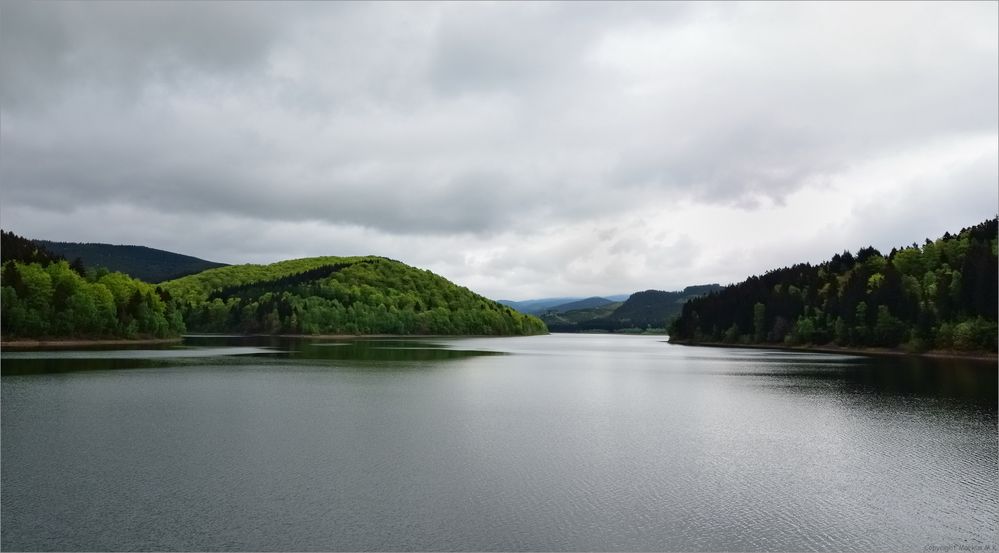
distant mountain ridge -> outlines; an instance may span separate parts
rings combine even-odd
[[[665,328],[673,318],[679,316],[683,306],[688,300],[723,289],[718,283],[702,285],[688,286],[684,290],[671,292],[655,290],[648,290],[634,293],[623,303],[610,302],[594,307],[561,311],[550,310],[540,316],[552,332],[607,331],[611,332],[626,329]]]
[[[576,309],[561,312],[552,310],[544,313],[539,316],[551,330],[553,326],[561,332],[573,331],[574,327],[581,323],[585,324],[597,320],[603,320],[612,315],[614,311],[620,307],[624,303],[619,301],[609,303],[595,307]]]
[[[619,294],[617,295],[595,297],[581,297],[577,296],[567,297],[556,297],[522,300],[518,301],[501,299],[496,301],[501,304],[505,305],[526,314],[532,314],[537,315],[549,311],[565,311],[573,309],[578,309],[581,307],[571,307],[565,310],[565,306],[572,303],[596,299],[605,300],[607,303],[625,301],[631,294]]]
[[[226,264],[204,260],[199,258],[144,246],[126,245],[116,245],[101,243],[80,243],[33,240],[47,250],[68,260],[81,259],[84,265],[88,267],[102,266],[113,272],[121,272],[143,281],[151,283],[158,283],[197,273],[205,270],[227,266]]]
[[[512,308],[525,314],[538,314],[558,305],[582,299],[578,297],[556,297],[552,298],[542,298],[518,301],[512,300],[497,300],[498,303]]]
[[[648,290],[635,293],[619,308],[614,312],[612,318],[623,323],[631,323],[636,327],[654,326],[664,328],[669,321],[680,313],[683,305],[688,300],[722,288],[717,284],[706,285],[690,286],[681,291],[672,291]]]
[[[609,299],[601,297],[591,297],[555,306],[549,309],[550,311],[559,312],[566,312],[576,310],[598,308],[615,302]]]

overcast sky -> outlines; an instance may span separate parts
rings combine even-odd
[[[623,293],[715,282],[726,284],[796,261],[821,261],[840,251],[870,244],[886,250],[984,221],[999,212],[999,3],[608,4],[588,3],[415,4],[113,3],[6,2],[0,5],[0,225],[30,238],[146,245],[227,263],[268,262],[303,256],[377,254],[426,268],[494,299]]]

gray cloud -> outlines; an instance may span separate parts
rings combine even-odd
[[[4,79],[0,92],[5,108],[64,100],[80,87],[93,87],[101,91],[130,95],[151,82],[166,81],[180,87],[190,77],[225,78],[258,68],[278,36],[273,20],[277,6],[261,4],[249,10],[233,3],[215,2],[194,6],[163,2],[122,3],[118,2],[12,2],[3,7],[3,35],[0,40]]]
[[[995,166],[955,155],[947,144],[968,144],[985,158],[999,131],[999,62],[995,4],[618,4],[87,3],[28,2],[0,6],[0,213],[7,228],[47,238],[141,242],[234,262],[327,253],[381,253],[410,259],[500,295],[608,292],[730,279],[757,268],[748,251],[769,262],[837,246],[816,229],[794,244],[765,232],[747,233],[734,222],[766,229],[773,218],[799,221],[794,210],[823,210],[813,229],[862,228],[864,220],[880,212],[879,224],[867,228],[880,237],[927,236],[940,226],[929,221],[972,223],[995,212]],[[939,163],[931,172],[906,177],[870,196],[869,175],[904,172],[911,152]],[[724,243],[725,233],[757,241],[733,252]],[[827,211],[830,186],[838,189],[839,214]],[[943,201],[952,188],[976,195],[968,200]],[[213,229],[209,238],[189,237],[198,228]],[[262,229],[257,240],[245,240],[250,228]],[[317,237],[295,237],[305,227]]]

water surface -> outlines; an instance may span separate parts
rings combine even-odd
[[[772,550],[908,550],[995,545],[999,512],[997,453],[997,371],[994,363],[865,358],[841,355],[673,346],[651,336],[554,335],[523,338],[299,340],[273,338],[191,337],[181,346],[146,349],[3,353],[0,546],[5,550],[632,550],[741,551]]]

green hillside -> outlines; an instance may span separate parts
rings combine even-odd
[[[325,256],[281,261],[266,265],[254,264],[233,265],[209,270],[165,282],[161,285],[178,299],[189,303],[206,301],[214,290],[277,279],[301,273],[321,267],[342,263],[350,263],[368,259],[377,259],[373,257],[345,257]]]
[[[40,240],[34,241],[47,250],[68,260],[80,259],[88,267],[104,267],[111,271],[121,272],[146,282],[156,283],[185,276],[209,269],[226,266],[225,264],[208,261],[194,257],[142,246],[95,243],[56,242]]]
[[[417,269],[391,259],[370,257],[320,257],[290,260],[267,265],[241,265],[218,268],[163,283],[161,288],[178,303],[189,330],[196,331],[257,333],[523,335],[545,333],[547,329],[541,321],[478,295],[428,271]]]
[[[770,271],[686,304],[680,317],[670,330],[671,340],[694,342],[724,342],[748,344],[835,345],[854,347],[903,347],[913,352],[927,349],[997,351],[997,227],[995,218],[952,235],[948,233],[938,239],[892,251],[886,255],[871,247],[861,248],[855,255],[846,251],[819,265],[805,263]]]

